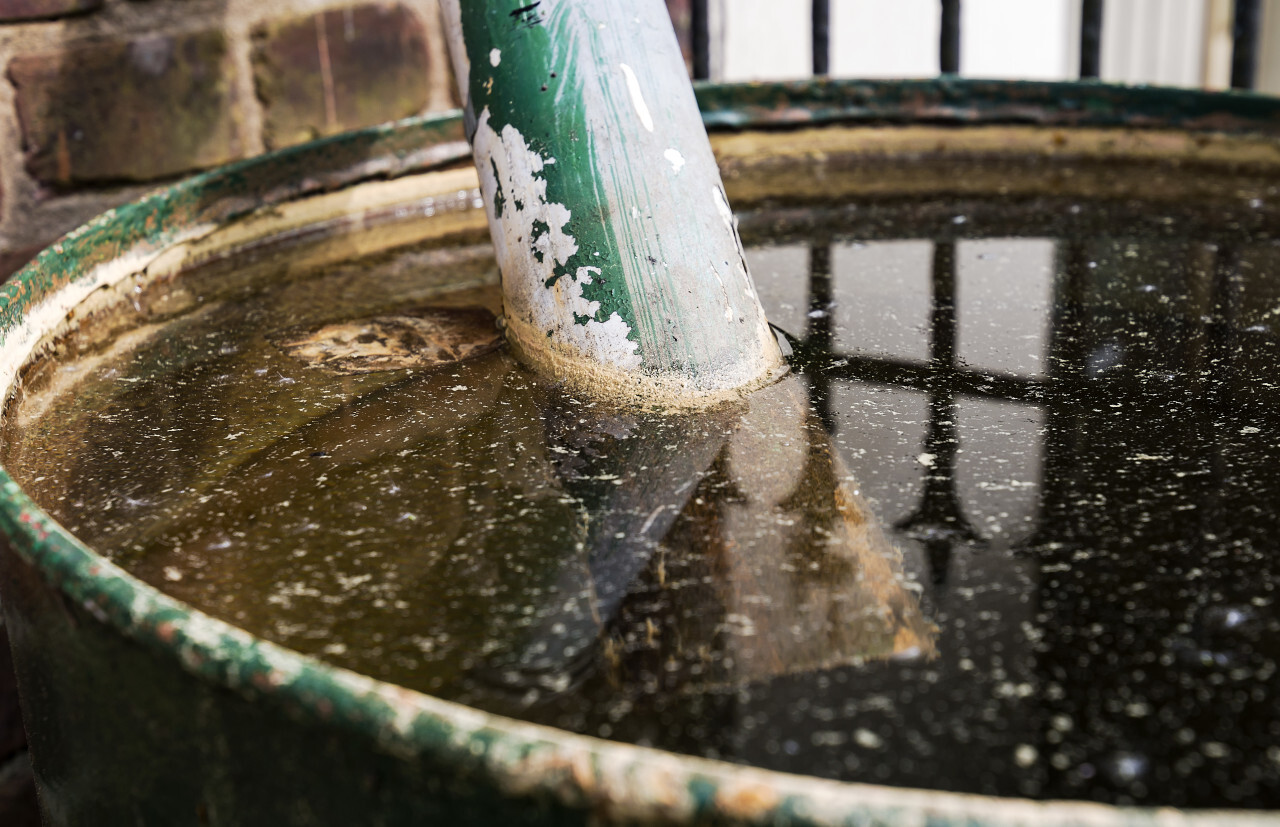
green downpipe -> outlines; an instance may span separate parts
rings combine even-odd
[[[762,382],[781,368],[781,356],[752,285],[734,222],[665,6],[660,0],[486,0],[482,2],[443,1],[446,27],[503,282],[507,337],[531,365],[597,395],[627,397],[660,404],[694,404],[715,400]]]

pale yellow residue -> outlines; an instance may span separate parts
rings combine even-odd
[[[743,399],[748,394],[776,381],[788,372],[788,366],[780,359],[765,363],[761,370],[753,374],[731,366],[721,371],[694,378],[682,375],[648,373],[638,370],[620,369],[551,345],[545,331],[508,316],[505,320],[506,336],[517,358],[531,369],[565,385],[571,391],[605,402],[650,410],[673,411],[704,409]]]

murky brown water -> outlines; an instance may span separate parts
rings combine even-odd
[[[368,674],[495,711],[606,737],[825,777],[1001,794],[1200,806],[1280,807],[1280,515],[1280,223],[1264,203],[1095,202],[1046,198],[882,199],[870,204],[761,210],[743,217],[756,280],[770,316],[794,347],[792,376],[739,406],[686,418],[613,410],[565,394],[494,350],[453,365],[351,373],[342,358],[317,368],[292,343],[337,322],[405,318],[406,308],[499,308],[485,249],[419,250],[271,282],[197,274],[141,296],[134,317],[155,326],[103,346],[87,328],[33,379],[28,397],[9,420],[4,463],[37,501],[86,541],[165,591],[268,638]]]

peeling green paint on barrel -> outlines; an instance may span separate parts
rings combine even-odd
[[[660,403],[711,397],[760,382],[781,365],[781,356],[752,285],[732,216],[665,6],[658,0],[575,0],[464,2],[448,0],[442,4],[503,282],[507,335],[530,363],[599,394],[622,395]]]
[[[260,640],[159,593],[92,552],[48,517],[0,469],[0,591],[17,661],[46,823],[167,825],[440,824],[458,825],[649,823],[852,825],[1168,827],[1276,827],[1277,813],[1124,808],[1069,802],[1037,802],[833,782],[691,758],[523,724],[364,678]],[[401,122],[292,148],[185,180],[94,220],[47,250],[0,290],[0,354],[23,360],[22,326],[65,289],[86,283],[99,267],[161,249],[249,212],[372,179],[415,173],[463,157],[461,118],[454,114]],[[1081,84],[1025,84],[952,80],[902,83],[854,81],[703,87],[700,92],[709,121],[734,128],[841,122],[1031,123],[1229,130],[1280,138],[1280,100],[1255,96],[1190,94],[1188,111],[1176,108],[1188,92]],[[1068,113],[1053,102],[1081,98],[1098,104]]]

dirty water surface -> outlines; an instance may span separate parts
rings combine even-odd
[[[790,376],[740,403],[689,417],[613,409],[573,396],[520,368],[496,339],[497,273],[485,247],[426,248],[281,276],[268,258],[241,272],[226,263],[147,288],[114,315],[86,323],[27,375],[25,396],[8,411],[3,462],[37,502],[91,546],[168,593],[266,638],[363,673],[477,707],[596,736],[820,777],[991,794],[1201,807],[1280,807],[1280,276],[1280,221],[1260,202],[1156,203],[1049,196],[881,198],[871,203],[759,209],[742,216],[756,284],[793,360]]]

